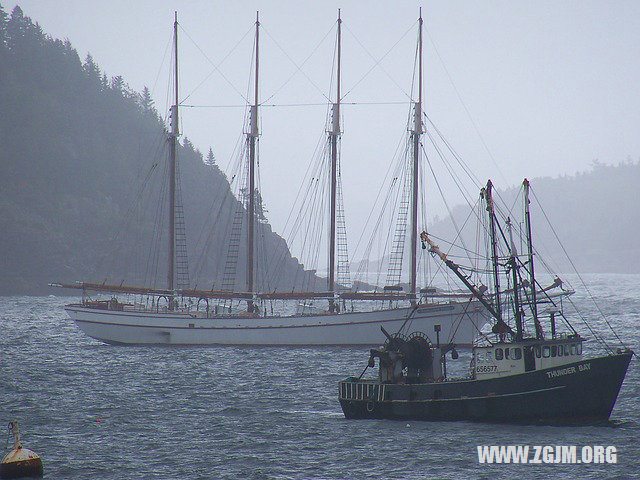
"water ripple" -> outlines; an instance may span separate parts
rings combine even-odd
[[[490,425],[456,422],[346,421],[337,402],[337,382],[348,375],[359,374],[368,357],[365,348],[328,348],[218,347],[204,348],[110,347],[83,335],[66,317],[62,306],[73,299],[52,297],[0,297],[0,394],[0,422],[20,419],[25,445],[43,455],[46,479],[237,479],[340,479],[509,478],[630,478],[636,474],[640,432],[640,364],[634,359],[610,423],[603,426],[569,427]],[[478,465],[475,446],[487,444],[562,445],[617,445],[618,465]],[[640,275],[587,275],[591,290],[600,297],[602,307],[628,343],[639,351]],[[574,298],[588,319],[598,314],[585,295]],[[456,375],[464,375],[470,357],[463,352],[457,366],[451,366]],[[596,321],[598,331],[606,333],[606,325]]]

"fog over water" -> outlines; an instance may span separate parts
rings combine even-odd
[[[636,203],[640,152],[640,66],[640,3],[635,1],[425,1],[421,2],[343,1],[137,1],[24,0],[17,3],[51,37],[68,38],[83,60],[88,52],[108,77],[119,75],[137,92],[147,85],[162,116],[170,106],[170,50],[174,10],[178,12],[180,31],[181,130],[204,155],[211,146],[220,168],[229,174],[238,140],[242,142],[246,98],[250,100],[250,72],[255,11],[260,10],[261,46],[260,190],[273,231],[282,232],[316,146],[325,136],[326,104],[334,98],[331,81],[337,10],[341,8],[343,27],[343,134],[341,152],[345,211],[350,243],[359,238],[405,130],[412,88],[419,6],[425,21],[425,111],[482,184],[491,177],[509,204],[520,199],[509,187],[528,177],[571,175],[593,168],[593,175],[532,182],[579,271],[632,272],[628,274],[572,274],[571,262],[550,264],[577,293],[571,297],[583,315],[572,316],[576,329],[587,337],[586,354],[601,353],[582,320],[586,320],[613,345],[618,346],[602,314],[630,348],[640,351],[640,249],[637,242],[640,213]],[[113,347],[85,336],[65,315],[64,305],[78,298],[50,296],[0,296],[0,421],[19,419],[25,445],[42,455],[47,479],[197,478],[322,479],[365,478],[394,479],[451,478],[634,478],[640,456],[640,367],[634,357],[610,423],[596,426],[564,427],[344,420],[337,398],[337,381],[361,372],[368,358],[367,348]],[[39,198],[30,216],[8,201],[6,210],[18,219],[7,228],[7,246],[25,246],[20,257],[7,247],[5,255],[21,267],[5,273],[5,283],[17,283],[18,273],[26,272],[24,285],[78,279],[71,260],[87,268],[78,248],[41,224]],[[617,465],[477,465],[476,446],[481,445],[615,445],[619,452]],[[435,220],[457,204],[462,224],[469,210],[453,181],[425,179],[422,219],[442,238],[456,236]],[[544,251],[556,233],[543,225],[544,211],[535,210],[536,240]],[[96,233],[52,216],[47,219],[69,232]],[[469,352],[449,372],[458,377],[468,372]],[[65,248],[35,250],[26,238]],[[544,286],[554,279],[539,262],[539,279]],[[460,176],[475,197],[479,186]],[[427,250],[419,250],[421,266],[430,258]],[[9,14],[17,2],[1,1]],[[385,276],[372,262],[371,276]],[[58,206],[58,197],[44,197],[49,204]],[[81,248],[92,242],[75,235]],[[562,247],[550,246],[551,255],[562,253]],[[29,195],[29,184],[14,183]],[[437,198],[441,187],[448,204]],[[430,164],[438,174],[447,169]]]

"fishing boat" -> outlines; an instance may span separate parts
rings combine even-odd
[[[367,368],[374,367],[378,358],[378,378],[351,377],[339,382],[339,401],[346,418],[353,419],[367,418],[433,420],[461,420],[510,423],[576,423],[605,421],[609,419],[625,377],[628,366],[634,353],[623,345],[615,350],[592,332],[606,351],[602,356],[587,356],[583,350],[586,340],[571,325],[563,313],[561,302],[548,296],[540,289],[535,275],[529,206],[529,182],[524,180],[524,219],[528,253],[524,255],[517,254],[510,218],[506,217],[506,229],[499,223],[494,206],[491,181],[480,193],[488,216],[488,234],[495,292],[491,294],[473,284],[454,261],[438,247],[426,232],[420,233],[424,245],[449,268],[491,314],[493,321],[491,331],[480,337],[473,348],[469,377],[456,379],[447,377],[447,354],[454,360],[460,357],[453,342],[440,343],[439,327],[431,334],[416,332],[410,335],[384,333],[388,339],[382,347],[371,350]],[[500,291],[500,284],[505,274],[511,286],[507,295]],[[560,322],[566,328],[561,332]],[[507,306],[512,314],[506,315]]]
[[[345,281],[336,282],[338,224],[336,218],[339,214],[339,143],[341,136],[341,16],[337,21],[337,69],[335,102],[330,105],[331,120],[326,138],[330,153],[330,205],[327,281],[326,291],[259,291],[256,287],[256,198],[256,173],[259,102],[258,92],[260,23],[257,16],[255,24],[255,74],[253,103],[249,106],[246,136],[247,168],[246,204],[246,289],[196,289],[177,282],[177,267],[185,268],[186,261],[177,266],[176,195],[176,150],[179,142],[178,23],[176,14],[173,27],[175,67],[175,100],[171,110],[171,127],[168,133],[169,155],[168,262],[166,287],[154,288],[92,282],[60,283],[51,285],[82,290],[82,301],[64,306],[69,316],[85,334],[109,344],[241,345],[377,345],[382,340],[380,326],[393,331],[408,323],[422,330],[432,330],[435,324],[441,326],[443,335],[449,338],[456,334],[460,345],[471,346],[474,335],[485,323],[487,316],[483,305],[467,293],[449,293],[419,287],[417,279],[418,245],[418,210],[420,146],[424,129],[422,110],[422,17],[419,21],[419,88],[417,98],[411,105],[414,120],[410,132],[412,150],[411,217],[407,234],[410,256],[408,292],[397,286],[371,291],[348,289]],[[299,303],[309,301],[326,302],[324,309],[266,314],[268,308],[260,307],[264,302],[281,300]],[[225,302],[237,301],[236,308],[231,308]],[[247,305],[242,309],[237,308],[238,304]]]

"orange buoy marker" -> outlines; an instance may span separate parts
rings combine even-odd
[[[28,477],[41,477],[43,474],[43,466],[41,458],[34,452],[23,447],[20,440],[18,425],[18,421],[13,421],[9,423],[9,431],[13,432],[14,440],[14,448],[5,456],[0,465],[0,479],[14,479]]]

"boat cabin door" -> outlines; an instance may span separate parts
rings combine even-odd
[[[523,353],[525,369],[525,372],[536,370],[535,363],[534,346],[523,346]]]

